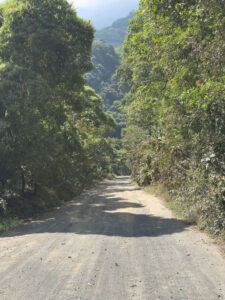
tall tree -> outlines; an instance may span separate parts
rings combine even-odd
[[[125,139],[129,155],[130,166],[137,181],[141,184],[149,184],[153,182],[165,182],[170,191],[175,191],[178,201],[189,215],[195,210],[195,215],[199,216],[201,224],[215,232],[225,227],[224,219],[225,213],[224,185],[225,157],[224,153],[225,129],[224,69],[225,63],[224,23],[225,9],[223,1],[217,0],[180,1],[142,0],[137,15],[131,23],[124,48],[124,57],[123,64],[120,70],[124,81],[131,86],[131,91],[125,98],[126,104],[125,109],[127,117],[128,127]]]
[[[96,134],[102,139],[102,129],[98,129],[101,123],[112,125],[113,121],[103,113],[103,106],[94,104],[95,99],[88,96],[85,86],[84,74],[92,69],[90,54],[94,31],[91,25],[77,16],[75,11],[67,1],[63,0],[44,1],[40,0],[10,0],[1,7],[0,52],[0,177],[2,193],[6,190],[23,195],[28,191],[38,192],[38,188],[49,187],[59,191],[65,189],[67,183],[80,189],[84,184],[83,179],[88,167],[84,162],[87,158],[84,149],[84,139],[77,125],[88,107],[96,121],[93,125],[96,129]]]

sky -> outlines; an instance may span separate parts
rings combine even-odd
[[[78,15],[83,18],[90,20],[95,27],[99,29],[109,26],[116,20],[121,17],[125,17],[133,10],[138,8],[139,0],[69,0],[77,10]]]

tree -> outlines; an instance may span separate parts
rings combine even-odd
[[[78,125],[81,120],[86,122],[85,134],[92,131],[92,138],[96,135],[101,141],[104,129],[114,125],[113,120],[103,112],[100,98],[84,86],[85,81],[84,74],[92,69],[90,54],[94,33],[92,26],[87,22],[77,17],[75,10],[64,0],[45,1],[41,0],[11,0],[2,6],[1,13],[2,26],[0,30],[0,167],[0,192],[25,197],[29,194],[37,194],[38,190],[51,189],[62,195],[62,191],[70,189],[80,190],[85,184],[85,175],[88,169],[86,161],[89,154],[85,149],[86,138],[80,130]]]
[[[90,86],[94,88],[97,93],[101,93],[102,85],[107,82],[108,83],[112,82],[111,81],[112,77],[120,63],[120,57],[116,52],[113,46],[107,44],[103,41],[99,40],[93,42],[92,51],[92,62],[94,66],[94,70],[91,72],[87,74],[86,79],[87,77],[87,82]]]
[[[129,163],[133,176],[142,185],[159,182],[165,183],[169,190],[174,192],[177,200],[188,214],[196,211],[202,225],[215,232],[225,228],[224,219],[225,210],[224,189],[224,173],[225,169],[224,142],[225,129],[224,68],[225,63],[224,22],[225,8],[223,3],[219,0],[209,1],[202,0],[196,1],[175,1],[142,0],[136,17],[132,20],[124,47],[123,62],[120,72],[125,83],[130,85],[131,90],[124,100],[128,127],[125,134],[125,147],[127,147]]]
[[[120,64],[121,58],[119,54],[115,51],[114,47],[102,41],[98,40],[94,42],[92,48],[92,61],[95,69],[86,75],[87,83],[90,86],[101,96],[104,102],[104,107],[105,111],[113,115],[113,116],[116,121],[117,125],[116,129],[114,133],[108,133],[108,135],[114,137],[121,138],[121,129],[125,126],[125,122],[120,110],[120,101],[123,97],[123,93],[119,91],[118,83],[118,79],[116,76],[116,71]]]

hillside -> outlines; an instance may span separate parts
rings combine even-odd
[[[122,45],[126,36],[128,27],[129,25],[129,20],[135,16],[134,12],[131,12],[127,17],[121,18],[117,20],[110,26],[96,32],[95,37],[96,40],[103,40],[107,43],[113,45],[114,47],[118,47]]]
[[[121,58],[112,45],[107,44],[103,41],[99,40],[95,40],[92,47],[92,62],[94,66],[94,70],[93,70],[86,75],[87,85],[94,89],[102,98],[104,102],[104,107],[106,111],[113,115],[117,123],[116,132],[112,135],[116,137],[121,137],[121,130],[124,126],[124,120],[121,114],[120,109],[120,100],[124,95],[119,92],[118,86],[118,82],[114,75],[118,66],[120,65]]]

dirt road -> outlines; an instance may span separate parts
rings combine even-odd
[[[121,177],[115,180],[104,182],[96,188],[82,195],[63,207],[47,215],[43,219],[0,236],[0,300],[28,300],[63,299],[102,300],[149,299],[204,300],[225,299],[225,261],[219,253],[216,247],[208,237],[173,217],[170,211],[156,198],[147,194],[131,185],[128,177]]]

